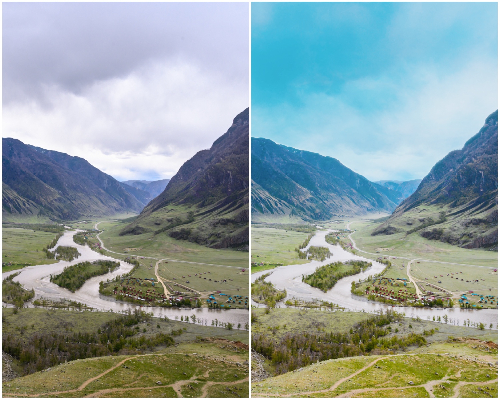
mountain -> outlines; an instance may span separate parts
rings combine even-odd
[[[398,203],[398,192],[372,182],[351,170],[333,158],[276,144],[272,140],[261,138],[252,138],[252,221],[288,220],[292,222],[322,220],[378,212],[392,212]]]
[[[137,199],[124,190],[118,181],[94,167],[85,160],[79,157],[73,157],[63,153],[43,149],[25,144],[16,139],[8,138],[2,138],[3,183],[2,202],[3,219],[6,221],[16,219],[35,218],[45,220],[75,220],[83,217],[102,216],[125,212],[139,212],[143,206]]]
[[[155,181],[139,180],[133,180],[123,181],[124,187],[127,191],[129,187],[136,189],[136,191],[132,191],[137,198],[143,198],[145,204],[149,203],[153,199],[163,192],[168,183],[170,179],[163,179]]]
[[[249,136],[249,110],[247,109],[234,118],[233,123],[226,133],[216,140],[210,149],[200,151],[183,165],[178,172],[169,182],[164,191],[147,205],[136,220],[122,230],[121,235],[151,233],[159,234],[166,233],[173,238],[187,240],[216,248],[247,248],[249,240],[248,231],[249,212],[248,207],[249,172],[248,168]]]
[[[138,200],[142,205],[142,207],[146,206],[149,202],[152,199],[150,194],[149,193],[145,191],[129,185],[122,182],[120,182],[121,187],[127,192]]]
[[[372,235],[402,232],[410,233],[417,232],[423,237],[441,241],[467,248],[497,247],[498,223],[498,111],[494,111],[486,120],[484,125],[477,134],[467,141],[462,149],[453,151],[437,163],[422,181],[416,191],[399,205],[390,218],[377,228]]]
[[[392,181],[388,180],[376,181],[375,183],[397,192],[399,194],[398,199],[398,204],[416,191],[419,185],[422,180],[420,179],[415,179],[408,181]]]

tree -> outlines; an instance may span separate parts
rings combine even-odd
[[[478,324],[480,325],[478,326],[479,330],[484,330],[485,328],[485,326],[482,322]]]

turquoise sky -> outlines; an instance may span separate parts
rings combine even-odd
[[[252,3],[251,58],[252,136],[269,138],[275,142],[337,158],[348,167],[372,180],[423,178],[436,162],[452,150],[458,149],[481,128],[487,116],[497,109],[498,82],[497,71],[497,3]]]

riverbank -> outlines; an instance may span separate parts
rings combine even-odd
[[[287,296],[284,301],[295,298],[309,301],[317,299],[337,304],[349,311],[362,311],[370,313],[377,313],[384,312],[390,309],[404,314],[408,317],[433,321],[446,319],[451,324],[461,326],[468,323],[483,324],[488,327],[492,325],[495,330],[498,326],[498,309],[487,309],[479,310],[452,308],[450,309],[395,306],[369,301],[351,293],[351,283],[366,279],[383,271],[386,266],[371,259],[356,255],[344,250],[339,245],[332,245],[326,242],[325,236],[334,230],[318,231],[307,246],[320,246],[328,248],[332,255],[324,261],[312,261],[306,264],[299,264],[276,267],[271,274],[265,280],[272,283],[278,290],[287,290]],[[365,271],[353,276],[341,279],[332,289],[325,293],[302,282],[302,275],[312,274],[320,266],[339,261],[344,262],[351,260],[356,260],[372,262],[372,266]],[[252,282],[267,272],[263,271],[251,275]]]
[[[76,259],[70,262],[66,261],[60,261],[56,264],[29,266],[19,270],[20,274],[13,279],[20,283],[28,290],[35,289],[35,300],[41,298],[57,300],[66,299],[81,303],[100,311],[109,311],[120,313],[137,310],[141,310],[151,313],[156,317],[161,318],[167,317],[174,320],[189,315],[195,315],[200,324],[210,326],[212,322],[230,323],[236,329],[238,325],[243,329],[248,322],[248,310],[244,309],[234,310],[222,310],[203,308],[189,310],[173,308],[153,307],[147,307],[114,300],[106,296],[99,295],[99,281],[113,280],[116,276],[126,274],[132,270],[133,265],[121,260],[94,252],[88,247],[73,242],[73,235],[77,233],[77,230],[65,232],[56,245],[71,246],[77,248],[81,255]],[[50,274],[60,274],[65,267],[86,261],[91,261],[106,260],[119,262],[120,266],[115,271],[89,279],[81,288],[73,293],[50,282]],[[13,272],[2,273],[3,279]]]

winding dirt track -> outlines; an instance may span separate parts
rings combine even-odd
[[[411,274],[411,265],[415,260],[416,259],[409,261],[407,267],[407,275],[410,282],[414,285],[418,299],[421,299],[422,295],[422,294],[412,275]]]
[[[101,397],[101,395],[109,393],[126,393],[127,391],[146,390],[151,390],[161,388],[166,388],[171,387],[176,393],[178,397],[184,397],[181,392],[182,386],[203,377],[204,379],[208,378],[210,370],[207,370],[203,376],[193,376],[187,380],[178,381],[174,383],[166,385],[158,385],[146,387],[125,387],[102,389],[84,396],[90,398]],[[91,383],[111,372],[122,365],[127,361],[141,357],[151,356],[151,354],[147,354],[143,355],[138,355],[124,359],[105,371],[93,377],[88,379],[80,385],[77,389],[73,389],[62,391],[56,391],[34,394],[6,393],[2,393],[2,397],[30,397],[35,398],[42,397],[49,397],[57,395],[81,392]],[[202,389],[202,395],[199,397],[206,397],[208,393],[208,389],[214,385],[219,385],[228,386],[246,382],[248,382],[249,378],[248,375],[246,378],[236,381],[227,382],[207,381],[206,382]]]
[[[159,264],[163,261],[165,260],[163,259],[158,261],[157,261],[155,265],[155,274],[158,281],[162,284],[164,291],[165,296],[169,296],[171,294],[167,289],[164,283],[162,278],[159,276],[158,269]]]

